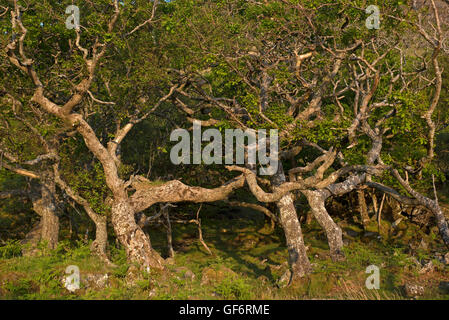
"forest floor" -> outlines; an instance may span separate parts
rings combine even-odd
[[[333,263],[329,256],[325,232],[314,222],[302,225],[308,254],[314,270],[312,274],[292,286],[284,286],[280,280],[287,269],[287,252],[281,229],[271,231],[261,214],[251,211],[223,210],[218,214],[212,206],[202,212],[204,239],[213,254],[209,254],[198,240],[197,227],[192,224],[174,224],[174,239],[175,259],[169,259],[166,272],[141,273],[138,280],[130,281],[124,250],[110,246],[110,254],[116,267],[108,267],[89,252],[89,243],[79,241],[75,244],[62,240],[57,250],[49,253],[42,249],[42,255],[35,257],[22,257],[13,243],[3,248],[0,257],[13,257],[0,259],[0,299],[7,299],[449,299],[449,266],[438,258],[447,252],[435,236],[427,234],[414,225],[404,223],[401,232],[392,235],[381,228],[381,236],[377,231],[377,225],[374,221],[371,230],[364,230],[355,224],[344,220],[337,221],[344,231],[346,261]],[[72,293],[63,287],[66,267],[73,264],[80,268],[81,288]],[[368,276],[366,269],[371,264],[380,268],[380,289],[366,289],[365,282]],[[167,248],[163,229],[150,231],[154,248],[166,256]],[[416,296],[407,294],[406,285],[424,290]]]

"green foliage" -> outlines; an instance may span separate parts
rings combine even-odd
[[[3,259],[9,259],[15,257],[21,256],[22,252],[22,246],[19,241],[15,240],[7,240],[5,244],[1,246],[0,247],[0,258]]]
[[[69,247],[68,247],[64,245],[69,243],[67,242],[59,242],[58,244],[58,248],[63,247],[65,248],[60,252],[63,253],[63,257],[66,259],[71,259],[75,261],[89,258],[91,255],[91,249],[90,251],[91,242],[87,243],[87,244],[82,241],[79,240]]]
[[[216,286],[216,292],[220,295],[226,300],[234,299],[241,300],[247,300],[251,299],[252,294],[251,293],[251,286],[246,283],[244,279],[232,277],[227,277],[221,282]]]
[[[17,297],[26,296],[28,292],[32,289],[32,281],[28,279],[20,279],[16,282],[7,281],[4,285],[5,289],[8,290],[9,294],[13,297]]]
[[[250,212],[241,213],[238,220],[218,220],[212,216],[206,219],[208,212],[203,212],[203,228],[205,239],[216,255],[211,256],[203,252],[196,242],[191,244],[184,250],[176,252],[175,265],[168,265],[168,273],[150,273],[142,272],[141,277],[132,286],[126,281],[127,271],[126,255],[123,248],[110,247],[112,260],[118,268],[108,268],[97,258],[87,254],[87,244],[81,242],[73,243],[62,241],[56,250],[47,255],[32,257],[18,257],[0,260],[0,280],[3,284],[0,289],[1,298],[12,299],[209,299],[302,299],[306,298],[369,299],[403,299],[402,294],[398,293],[398,288],[404,280],[416,277],[417,270],[411,256],[407,252],[408,244],[394,247],[387,243],[375,240],[369,243],[364,243],[354,240],[345,248],[346,262],[334,262],[328,257],[315,257],[316,253],[328,251],[327,240],[320,235],[321,231],[313,226],[305,226],[305,242],[313,245],[308,252],[314,266],[314,273],[297,286],[279,288],[276,282],[286,269],[287,249],[281,244],[282,232],[263,234],[258,232],[263,225],[263,216]],[[63,287],[62,280],[65,275],[65,268],[69,265],[80,266],[81,278],[89,273],[105,273],[109,275],[108,286],[102,289],[82,288],[74,293],[70,293]],[[365,284],[366,277],[365,268],[371,264],[379,265],[381,274],[381,290],[375,293],[366,291]],[[239,274],[229,275],[219,282],[206,285],[202,283],[202,271],[206,268],[219,270],[225,267],[231,269]],[[243,249],[245,238],[240,243],[235,243],[235,239],[242,234],[250,235],[259,240],[259,244],[251,249]],[[151,243],[159,250],[166,245],[165,235],[155,233]],[[196,228],[174,228],[186,237],[185,232],[196,236]],[[185,271],[176,271],[179,267],[193,271],[196,277],[192,279],[184,278]],[[447,267],[440,270],[440,265],[434,262],[438,276],[444,277]],[[443,298],[442,293],[431,291],[428,298]],[[429,255],[425,252],[418,252],[416,258],[428,260]],[[217,230],[224,227],[230,232],[220,234]],[[347,286],[353,286],[353,290],[348,290]],[[180,239],[175,231],[175,239]],[[262,263],[261,257],[267,260]]]

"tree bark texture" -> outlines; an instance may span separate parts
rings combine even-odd
[[[294,203],[294,195],[290,192],[283,196],[280,200],[276,202],[279,212],[279,220],[285,234],[289,257],[289,264],[292,274],[290,281],[291,282],[303,277],[308,274],[311,273],[312,269],[311,265],[307,256],[301,228]],[[286,181],[285,175],[281,164],[280,163],[278,171],[272,178],[272,182],[274,186],[280,185]]]

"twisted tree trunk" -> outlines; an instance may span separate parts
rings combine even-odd
[[[42,187],[42,240],[47,242],[50,249],[55,249],[58,243],[59,231],[59,218],[57,212],[57,206],[55,196],[55,183],[53,178],[50,174],[44,178],[44,183]]]
[[[343,246],[342,232],[340,227],[335,223],[328,213],[325,207],[325,201],[331,196],[340,196],[349,193],[366,180],[366,174],[359,175],[352,175],[342,182],[338,183],[333,183],[325,188],[312,191],[313,190],[305,190],[301,191],[307,198],[313,214],[319,223],[325,230],[327,236],[330,249],[331,257],[334,261],[338,261],[344,259],[344,254],[342,250]]]
[[[32,196],[33,210],[41,217],[40,228],[40,241],[45,241],[49,249],[55,249],[58,243],[59,231],[59,219],[57,209],[56,200],[54,196],[56,191],[55,186],[54,179],[52,179],[51,175],[46,174],[42,179],[39,196]],[[37,240],[36,236],[33,240]]]
[[[146,270],[148,271],[153,268],[158,269],[164,269],[164,259],[152,248],[150,240],[140,227],[138,225],[135,220],[135,212],[128,199],[123,199],[119,201],[114,201],[111,209],[112,211],[112,223],[117,237],[126,250],[128,261],[137,263]]]
[[[304,242],[301,228],[294,203],[294,195],[290,192],[281,198],[276,204],[279,210],[279,219],[285,235],[288,249],[289,259],[289,264],[292,274],[290,281],[291,282],[303,277],[311,272],[312,268],[308,259]],[[278,186],[286,181],[285,175],[281,163],[279,163],[278,171],[272,178],[272,182],[274,186]]]
[[[110,261],[107,255],[107,245],[108,241],[107,228],[107,220],[105,216],[96,215],[94,218],[91,217],[95,224],[96,230],[96,234],[95,239],[92,243],[90,248],[92,252],[98,256],[104,261],[110,265]]]
[[[313,191],[306,190],[302,192],[307,198],[312,211],[313,215],[317,220],[321,227],[325,230],[327,237],[330,250],[331,257],[333,261],[338,261],[344,259],[344,255],[342,251],[343,245],[342,235],[342,231],[340,227],[335,223],[328,213],[325,207],[326,194],[319,190]]]

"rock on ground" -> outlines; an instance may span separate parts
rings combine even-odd
[[[405,295],[408,297],[412,298],[416,297],[421,296],[424,294],[424,287],[419,285],[410,283],[406,283],[404,287]]]
[[[221,267],[218,271],[210,267],[208,267],[203,269],[202,274],[201,284],[204,285],[214,284],[223,280],[228,277],[235,277],[236,273],[230,269],[225,267]]]
[[[109,277],[108,274],[88,274],[84,276],[81,276],[81,283],[84,287],[89,288],[98,289],[102,289],[108,286],[108,281]]]
[[[196,276],[191,270],[185,267],[180,267],[173,270],[178,274],[180,274],[183,279],[185,279],[194,280]]]

